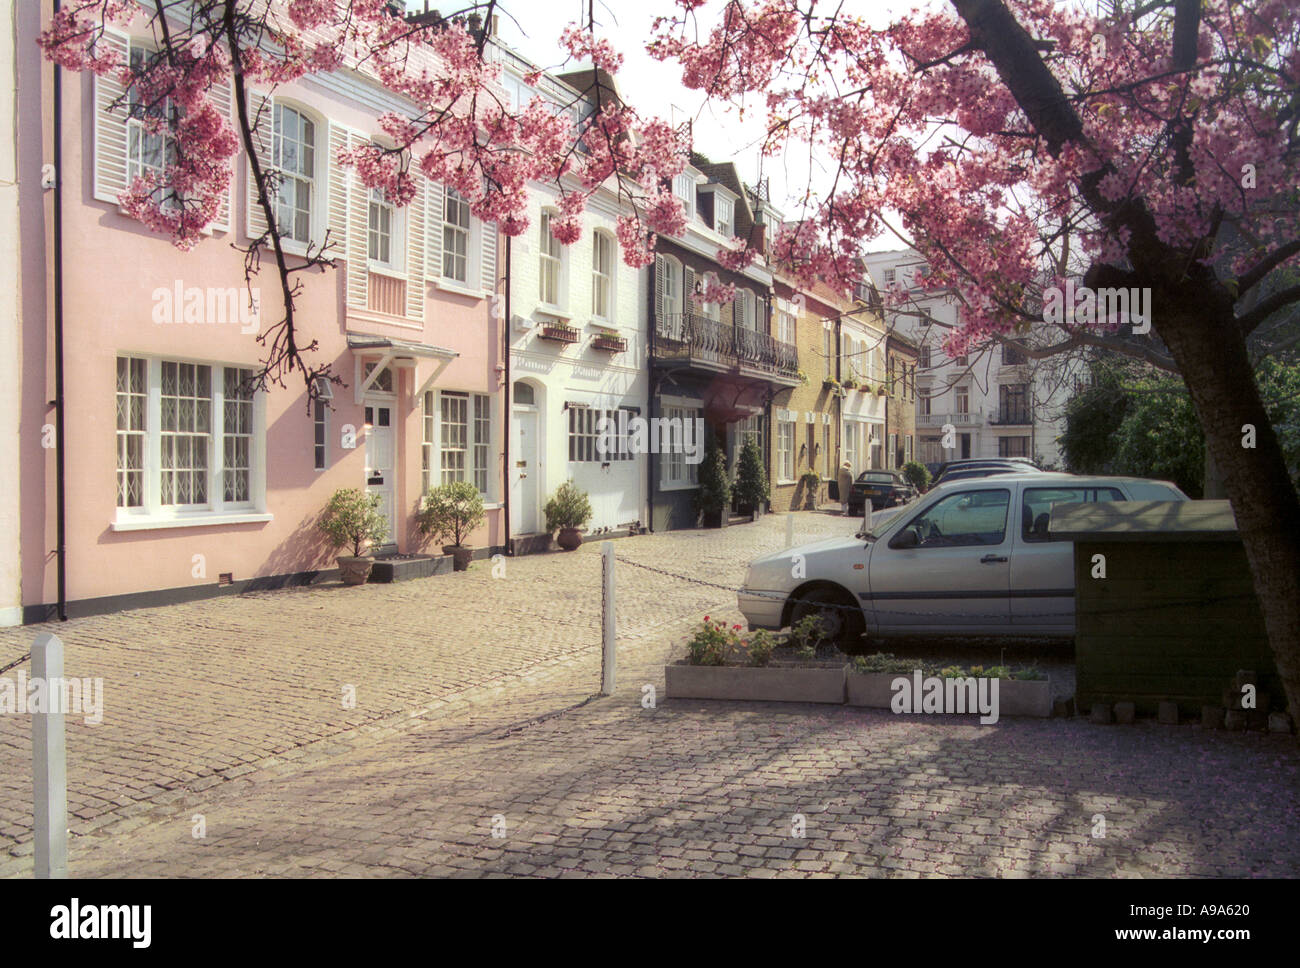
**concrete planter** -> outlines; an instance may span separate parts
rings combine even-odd
[[[337,560],[342,581],[347,585],[357,586],[365,584],[372,570],[375,558],[367,556],[341,556]]]
[[[456,572],[467,571],[473,559],[473,549],[468,546],[449,545],[442,548],[444,554],[453,558],[453,567]]]
[[[683,661],[665,667],[667,697],[672,698],[827,703],[840,704],[844,702],[845,667],[839,664],[819,667],[794,667],[692,666]]]
[[[1022,680],[1000,679],[998,689],[999,717],[1012,716],[1050,718],[1052,713],[1052,696],[1050,680]],[[846,675],[847,704],[854,706],[889,709],[894,695],[892,682],[901,676],[910,678],[911,673],[860,673],[848,671]]]

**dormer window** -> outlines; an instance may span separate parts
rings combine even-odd
[[[715,207],[715,230],[725,238],[732,238],[734,234],[734,203],[729,199],[717,194],[714,201]]]
[[[684,211],[688,219],[693,218],[695,214],[696,203],[695,194],[695,179],[688,173],[683,173],[676,176],[674,180],[674,194],[681,200]]]

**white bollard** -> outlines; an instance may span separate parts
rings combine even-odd
[[[794,521],[793,514],[788,512],[786,516],[786,530],[785,547],[789,548],[793,547],[794,541]]]
[[[67,877],[67,797],[65,727],[62,684],[64,669],[63,642],[53,634],[40,632],[31,650],[32,678],[41,680],[46,686],[46,711],[32,712],[34,802],[34,876],[39,879],[63,879]]]
[[[602,673],[601,695],[611,695],[615,690],[616,656],[615,588],[614,579],[615,555],[613,541],[603,541],[602,546]]]

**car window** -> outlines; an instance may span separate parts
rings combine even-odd
[[[1125,485],[1134,500],[1145,501],[1164,501],[1168,500],[1179,501],[1188,500],[1187,496],[1177,488],[1166,483],[1151,481],[1126,481]]]
[[[1007,513],[1010,502],[1010,492],[1004,488],[958,492],[944,497],[907,524],[906,529],[916,529],[920,548],[953,547],[1002,544],[1005,536]]]
[[[1024,541],[1049,541],[1048,527],[1052,509],[1056,504],[1087,503],[1102,501],[1121,501],[1125,499],[1123,493],[1114,487],[1048,487],[1026,488],[1022,497],[1021,536]]]
[[[858,483],[872,483],[891,484],[895,482],[892,474],[864,472],[858,478]]]

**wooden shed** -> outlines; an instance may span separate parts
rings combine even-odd
[[[1155,715],[1159,701],[1176,701],[1182,715],[1198,716],[1203,705],[1221,706],[1233,696],[1235,675],[1242,669],[1256,672],[1261,710],[1286,706],[1233,514],[1227,501],[1104,502],[1055,506],[1048,529],[1052,539],[1074,541],[1077,681],[1076,702],[1084,710],[1096,703],[1135,702],[1139,714]]]

